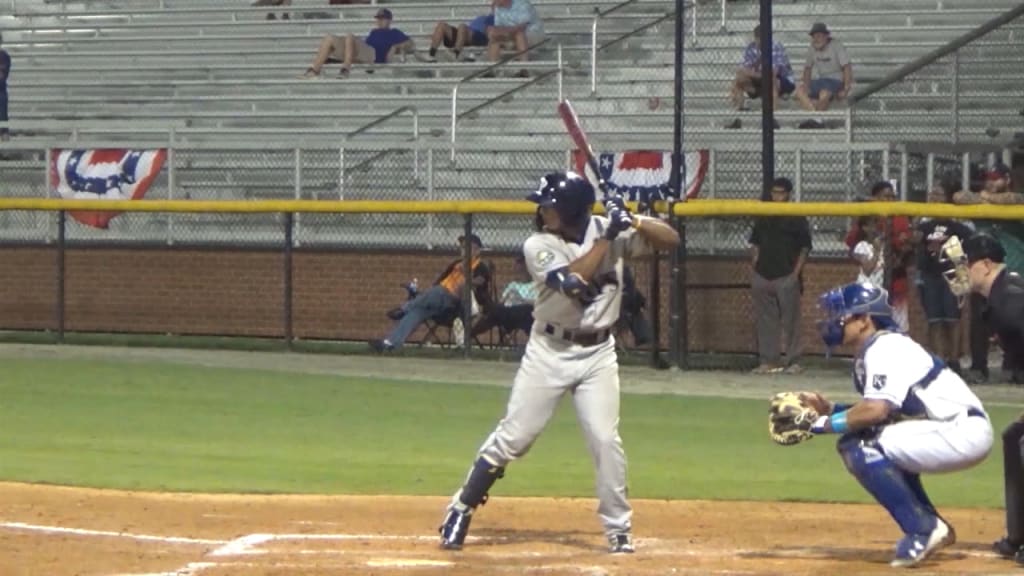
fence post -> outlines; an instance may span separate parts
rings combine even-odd
[[[473,231],[471,212],[464,215],[464,222],[462,263],[464,279],[462,301],[463,347],[463,358],[469,359],[471,351],[471,335],[473,286],[472,281],[472,264],[471,260],[472,248],[471,235]]]
[[[56,310],[57,330],[56,338],[58,343],[64,343],[65,323],[65,295],[66,273],[66,211],[60,209],[58,216],[57,257],[57,276],[56,280],[57,286]]]
[[[175,159],[175,150],[173,146],[168,146],[166,159],[168,174],[168,188],[167,199],[171,201],[174,197],[174,191],[176,184]],[[174,213],[167,213],[167,244],[172,245],[174,241]]]
[[[958,50],[953,53],[952,68],[952,85],[951,89],[952,95],[951,118],[951,137],[954,144],[958,142],[959,130],[959,52]]]
[[[284,215],[284,240],[283,263],[283,282],[284,332],[285,345],[288,350],[293,350],[293,241],[294,213],[287,211]]]

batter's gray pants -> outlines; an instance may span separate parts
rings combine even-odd
[[[798,278],[795,274],[769,281],[754,272],[752,284],[752,300],[755,319],[758,351],[761,363],[766,364],[781,365],[781,348],[784,341],[788,364],[797,363],[801,353],[800,333],[801,329],[800,290]]]
[[[503,466],[527,453],[554,414],[561,399],[567,394],[571,394],[577,417],[595,468],[598,512],[606,533],[611,534],[630,531],[632,511],[626,495],[627,461],[618,431],[620,399],[620,390],[614,337],[596,346],[584,347],[548,336],[535,325],[513,385],[506,414],[495,430],[483,443],[479,453],[494,465]]]

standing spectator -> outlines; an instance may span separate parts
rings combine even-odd
[[[953,218],[922,218],[916,225],[917,251],[916,257],[920,298],[927,321],[927,338],[930,351],[944,360],[949,367],[960,374],[962,370],[959,360],[959,329],[961,313],[961,303],[953,293],[944,277],[947,267],[941,261],[941,247],[950,237],[957,236],[964,243],[974,232],[968,224]],[[953,186],[940,184],[935,186],[928,196],[928,203],[952,203]]]
[[[832,38],[829,30],[825,24],[820,22],[814,24],[810,30],[811,42],[802,75],[802,82],[796,91],[796,96],[804,109],[811,112],[827,110],[833,101],[845,99],[853,85],[852,65],[845,47],[838,41]],[[800,128],[825,128],[823,121],[819,118],[806,121],[800,124]]]
[[[461,304],[465,280],[463,272],[463,260],[459,258],[452,261],[438,277],[434,284],[428,289],[419,293],[405,307],[405,311],[387,337],[370,342],[370,347],[379,353],[391,351],[401,347],[408,336],[425,320],[456,311]],[[471,234],[468,239],[471,245],[471,280],[474,297],[482,305],[489,304],[489,292],[492,273],[488,266],[480,258],[482,243],[478,236]],[[459,236],[460,252],[467,241],[465,236]]]
[[[762,80],[760,44],[760,26],[756,26],[753,31],[753,40],[744,51],[741,64],[737,69],[730,93],[730,97],[735,110],[746,110],[746,97],[756,99],[760,97]],[[774,39],[772,44],[773,88],[773,106],[777,108],[780,95],[790,95],[796,88],[792,70],[788,56],[782,44]],[[741,122],[738,118],[728,127],[737,129],[741,127]],[[779,127],[776,121],[775,126]]]
[[[909,330],[909,310],[908,303],[909,287],[907,270],[913,255],[913,240],[910,219],[904,215],[883,219],[880,231],[887,274],[882,286],[888,291],[893,312],[893,316],[902,331]],[[878,181],[869,192],[871,201],[891,202],[897,200],[894,185],[888,181]],[[864,239],[862,230],[856,226],[848,233],[845,242],[853,258],[855,246]]]
[[[858,224],[861,231],[861,239],[853,248],[851,252],[852,257],[858,264],[858,270],[857,283],[863,284],[868,283],[880,288],[884,288],[885,260],[883,238],[881,233],[882,219],[875,217],[861,217]]]
[[[390,62],[394,56],[414,52],[414,41],[400,30],[391,26],[393,17],[390,10],[382,8],[375,14],[376,28],[370,31],[365,39],[360,39],[351,34],[343,36],[327,35],[323,38],[311,65],[306,71],[302,78],[319,78],[323,64],[330,63],[342,62],[339,78],[347,78],[354,63],[373,63],[382,64]]]
[[[988,359],[991,331],[983,318],[984,298],[973,293],[970,297],[970,307],[971,311],[969,331],[971,366],[965,378],[970,384],[983,384],[989,381]],[[1004,163],[997,163],[984,173],[985,180],[984,187],[979,193],[968,190],[956,192],[953,196],[954,203],[962,205],[983,204],[1008,205],[1024,203],[1024,196],[1011,190],[1010,169]],[[975,222],[977,232],[989,234],[998,240],[1004,249],[1006,267],[1013,272],[1024,272],[1024,223],[1017,221],[989,220],[980,220]],[[1011,374],[1011,380],[1019,380],[1019,375]]]
[[[251,5],[255,7],[260,6],[291,6],[291,0],[256,0]],[[265,16],[267,20],[275,20],[277,16],[273,13],[269,13]],[[282,15],[282,20],[289,20],[291,15],[285,11]]]
[[[523,52],[529,47],[543,40],[544,36],[544,30],[538,14],[536,10],[529,0],[494,0],[494,25],[487,30],[488,40],[488,56],[490,61],[495,62],[499,60],[502,47],[506,42],[513,41],[517,52]],[[516,76],[525,78],[529,76],[529,72],[523,68]],[[528,54],[524,53],[519,56],[519,61],[524,62],[528,60]]]
[[[0,34],[0,122],[8,122],[8,101],[7,82],[12,64],[10,56],[2,47],[3,39]],[[0,128],[0,140],[5,141],[9,140],[9,135],[8,128]]]
[[[493,13],[478,16],[469,22],[459,23],[456,28],[444,21],[439,21],[436,25],[432,36],[427,58],[427,62],[435,62],[438,47],[442,44],[451,50],[456,60],[462,58],[462,51],[466,46],[483,47],[488,45],[488,28],[493,27],[495,22]],[[465,60],[472,61],[470,55],[465,55]]]
[[[812,246],[809,222],[805,216],[759,217],[755,222],[749,241],[751,245],[753,270],[752,297],[760,363],[753,373],[762,374],[783,372],[798,373],[803,371],[798,362],[801,353],[800,334],[800,299],[802,291],[802,270]],[[789,202],[794,185],[788,178],[778,178],[772,183],[771,196],[772,202]],[[787,366],[782,365],[780,345],[784,341]]]

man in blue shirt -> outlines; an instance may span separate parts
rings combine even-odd
[[[0,47],[0,122],[6,122],[8,119],[8,105],[7,82],[11,67],[11,59],[9,54]],[[0,128],[0,140],[7,141],[9,137],[7,128]],[[0,35],[0,46],[2,46],[2,35]]]
[[[735,79],[731,88],[730,97],[736,110],[745,110],[745,97],[757,99],[760,95],[762,79],[760,43],[760,26],[756,26],[753,31],[753,40],[745,49],[740,67],[736,71]],[[773,40],[772,44],[773,86],[773,104],[777,106],[780,95],[787,95],[792,93],[796,88],[792,70],[789,59],[784,48],[780,42]]]
[[[391,28],[392,14],[390,10],[382,8],[375,14],[376,26],[363,40],[350,33],[344,36],[326,35],[322,40],[313,62],[302,77],[307,78],[319,77],[322,66],[329,62],[342,62],[342,67],[338,76],[343,79],[349,75],[351,67],[354,63],[373,63],[382,64],[390,62],[394,56],[414,52],[414,41],[397,28]]]
[[[513,42],[517,52],[524,52],[527,48],[542,41],[544,37],[544,30],[538,14],[536,10],[529,0],[494,0],[494,26],[490,27],[487,32],[489,41],[488,48],[488,58],[493,62],[499,60],[502,47],[506,42]],[[524,69],[518,73],[518,77],[529,77],[528,71]],[[522,53],[518,59],[523,62],[528,61],[528,54]]]
[[[469,22],[460,23],[456,28],[443,21],[439,21],[434,29],[428,54],[428,62],[435,62],[438,47],[443,43],[445,47],[451,50],[456,59],[460,58],[462,49],[467,46],[487,46],[488,42],[487,29],[494,26],[494,17],[492,13],[478,16]],[[467,60],[473,60],[469,55],[465,55]]]

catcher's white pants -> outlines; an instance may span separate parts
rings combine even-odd
[[[965,414],[948,421],[922,420],[909,420],[886,426],[878,437],[878,442],[888,458],[903,470],[914,473],[934,473],[951,472],[972,467],[985,459],[993,444],[993,430],[989,420],[981,416],[969,416]]]

